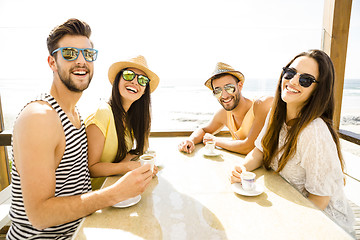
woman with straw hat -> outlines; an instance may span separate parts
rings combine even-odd
[[[96,179],[92,179],[92,186],[95,190],[100,187],[106,176],[119,174],[123,174],[140,166],[139,162],[131,160],[137,156],[142,155],[147,148],[151,122],[150,106],[151,102],[150,94],[156,89],[159,83],[159,77],[148,68],[146,60],[143,56],[138,56],[127,61],[116,62],[110,66],[108,73],[109,80],[112,85],[112,93],[108,102],[102,103],[95,113],[91,114],[85,121],[88,140],[88,158],[91,177],[96,177]],[[154,168],[154,176],[157,172],[156,166]]]

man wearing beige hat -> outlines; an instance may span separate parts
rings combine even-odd
[[[262,97],[258,99],[252,100],[244,97],[241,93],[245,79],[241,72],[234,69],[229,65],[219,61],[216,66],[215,70],[210,78],[205,82],[205,86],[212,90],[214,95],[222,106],[223,108],[217,111],[207,125],[194,131],[187,140],[182,141],[178,146],[178,149],[183,152],[190,153],[195,149],[195,144],[202,142],[205,144],[210,141],[214,141],[216,146],[235,152],[246,154],[254,148],[254,143],[264,124],[268,112],[271,106],[273,97]],[[226,139],[213,136],[221,130],[225,125],[231,133],[232,139]]]

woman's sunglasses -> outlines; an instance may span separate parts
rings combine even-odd
[[[232,84],[228,84],[224,86],[224,89],[227,93],[232,94],[234,93],[236,89],[235,85]],[[223,89],[219,87],[216,87],[213,91],[213,95],[217,98],[219,99],[222,95],[222,93]]]
[[[57,51],[60,51],[63,58],[64,59],[68,61],[73,61],[77,59],[79,55],[79,54],[81,51],[83,55],[85,60],[89,62],[92,62],[96,60],[97,58],[97,56],[98,50],[97,50],[90,48],[84,48],[66,47],[62,47],[53,51],[51,55],[53,56]]]
[[[315,80],[315,77],[309,74],[303,73],[305,74],[299,74],[296,70],[292,68],[288,68],[284,67],[283,70],[283,79],[284,77],[287,81],[295,77],[294,76],[298,74],[299,75],[299,82],[300,86],[307,88],[307,87],[311,86],[312,83],[319,83],[319,82]]]
[[[150,79],[147,77],[143,75],[137,74],[134,72],[130,70],[124,70],[122,73],[122,75],[123,79],[127,81],[131,81],[137,76],[138,76],[137,79],[138,84],[144,87],[150,82]]]

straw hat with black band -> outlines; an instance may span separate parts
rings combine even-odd
[[[150,92],[153,92],[157,87],[159,83],[159,78],[155,73],[150,70],[149,70],[146,59],[142,56],[140,55],[131,59],[127,61],[122,61],[114,63],[111,65],[108,71],[108,77],[111,84],[113,84],[114,81],[117,74],[122,70],[128,68],[135,68],[140,70],[143,71],[150,80],[149,84],[150,90]]]
[[[209,88],[209,89],[213,91],[212,82],[213,78],[218,75],[223,73],[230,74],[236,77],[240,82],[244,83],[245,79],[244,75],[239,71],[237,71],[227,64],[226,63],[218,62],[216,65],[214,72],[213,72],[211,77],[205,82],[205,86]]]

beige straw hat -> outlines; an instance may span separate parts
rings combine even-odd
[[[140,55],[131,59],[127,61],[122,61],[114,63],[111,65],[108,71],[108,77],[111,84],[113,84],[114,81],[116,76],[122,69],[129,68],[135,68],[143,71],[147,76],[150,80],[149,84],[150,88],[150,92],[153,92],[157,87],[159,83],[159,78],[155,73],[150,70],[149,69],[146,60],[143,56]]]
[[[205,86],[209,88],[211,90],[213,90],[212,85],[212,80],[215,76],[223,73],[227,73],[232,75],[236,77],[237,79],[243,83],[245,80],[244,75],[239,71],[237,71],[230,66],[230,65],[220,62],[219,61],[216,65],[214,72],[213,72],[211,77],[205,82]]]

